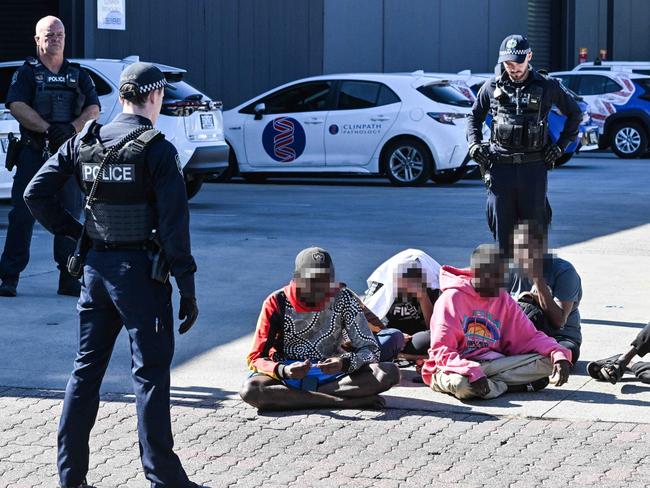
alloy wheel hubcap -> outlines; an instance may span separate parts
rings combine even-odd
[[[641,136],[639,132],[635,129],[631,127],[625,127],[618,131],[615,138],[615,143],[617,148],[622,152],[626,154],[630,154],[635,152],[639,148],[641,141]]]
[[[416,180],[421,175],[424,170],[424,160],[422,154],[417,149],[412,146],[401,146],[393,152],[389,160],[389,169],[392,175],[399,181],[405,183],[410,183]]]

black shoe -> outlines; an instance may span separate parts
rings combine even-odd
[[[507,391],[512,393],[529,392],[534,392],[539,391],[547,387],[549,383],[549,377],[544,377],[540,379],[532,382],[528,384],[520,385],[508,385]]]
[[[71,485],[60,485],[59,484],[60,488],[95,488],[91,485],[87,484],[88,483],[84,480],[81,484]]]
[[[81,286],[79,280],[73,277],[66,271],[61,271],[59,277],[58,291],[56,292],[60,295],[71,296],[78,298],[80,296]]]
[[[0,286],[0,296],[5,297],[17,297],[17,290],[18,278],[5,278]]]

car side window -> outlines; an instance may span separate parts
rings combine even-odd
[[[336,108],[338,110],[350,110],[371,108],[400,102],[399,97],[389,88],[381,83],[366,81],[352,81],[346,80],[341,82],[339,91],[338,102]]]
[[[621,88],[616,82],[604,76],[594,75],[585,75],[581,77],[577,93],[582,96],[597,95],[619,91]],[[608,82],[614,83],[613,85],[609,83]]]
[[[579,77],[571,75],[557,75],[553,77],[558,78],[565,87],[579,94],[578,89],[578,85]]]
[[[109,83],[104,80],[101,76],[91,69],[83,65],[84,70],[88,73],[95,85],[95,88],[98,96],[108,95],[113,91]]]
[[[18,68],[18,66],[10,66],[6,67],[0,67],[0,105],[5,103],[8,91],[13,75]]]
[[[304,83],[286,88],[257,101],[241,110],[241,113],[253,114],[255,105],[263,102],[266,106],[265,114],[308,112],[328,110],[332,86],[332,82],[328,81],[317,81]]]

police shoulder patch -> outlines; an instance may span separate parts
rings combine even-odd
[[[15,71],[12,77],[11,81],[11,85],[15,84],[17,81],[18,75],[18,71]]]

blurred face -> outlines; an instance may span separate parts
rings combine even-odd
[[[65,47],[65,32],[64,27],[61,21],[55,18],[43,18],[37,25],[36,30],[36,34],[34,38],[37,46],[38,55],[47,55],[51,56],[62,55]]]
[[[525,227],[523,228],[520,227],[515,230],[513,240],[513,258],[515,265],[528,274],[532,273],[543,265],[544,247],[541,242],[532,237]]]
[[[406,272],[405,274],[399,275],[396,280],[397,291],[398,295],[405,296],[409,298],[417,298],[426,285],[423,275],[417,276],[409,276]]]
[[[313,307],[320,305],[331,295],[331,290],[335,287],[334,278],[328,269],[312,269],[304,271],[300,276],[294,278],[295,283],[298,296],[301,302],[308,306]]]
[[[524,80],[528,75],[529,69],[529,63],[532,58],[532,53],[528,53],[525,60],[521,64],[514,61],[507,61],[503,63],[505,69],[508,74],[511,80],[515,82],[520,82]]]
[[[472,284],[481,297],[494,297],[498,296],[500,291],[505,285],[505,263],[500,259],[493,263],[485,263],[473,269],[474,276],[472,280]]]

